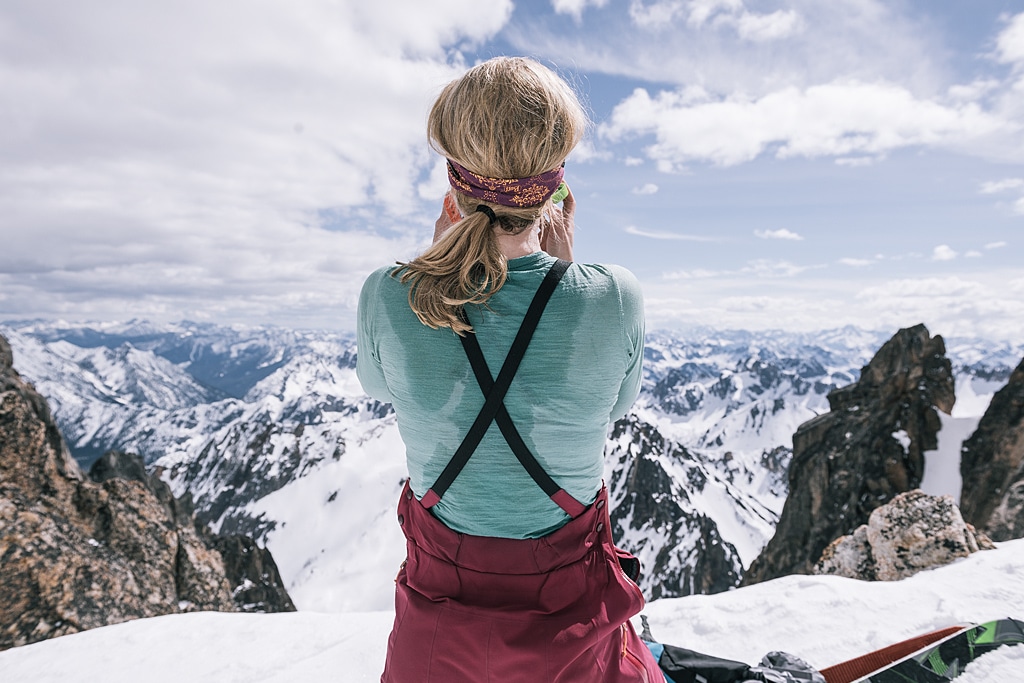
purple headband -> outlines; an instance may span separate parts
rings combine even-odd
[[[564,176],[564,164],[551,171],[527,178],[509,179],[500,179],[481,176],[473,173],[453,160],[448,159],[448,176],[450,185],[457,191],[477,199],[508,207],[527,207],[540,205],[555,193]]]

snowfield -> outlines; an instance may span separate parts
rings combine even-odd
[[[835,577],[792,576],[720,594],[659,600],[646,606],[652,630],[657,640],[755,664],[769,650],[784,650],[801,656],[817,667],[824,667],[905,638],[956,623],[985,621],[1008,616],[1024,618],[1024,543],[1024,539],[999,544],[997,550],[980,552],[953,564],[892,583],[870,583]],[[379,680],[393,614],[387,611],[326,614],[305,611],[287,614],[244,614],[198,613],[139,620],[0,652],[0,680],[4,683],[66,683],[103,681],[107,683],[248,683],[252,682],[359,683]],[[956,679],[958,683],[1018,683],[1024,680],[1024,646],[1005,647],[981,658]],[[381,584],[392,578],[380,576]]]

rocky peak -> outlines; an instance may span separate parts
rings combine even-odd
[[[13,368],[13,353],[7,340],[0,335],[0,436],[0,486],[19,488],[30,500],[48,495],[69,493],[84,477],[76,462],[72,459],[46,402]]]
[[[610,520],[616,545],[639,557],[644,570],[639,584],[650,599],[722,592],[735,586],[742,570],[736,549],[722,538],[715,522],[695,508],[689,496],[700,494],[707,482],[708,474],[687,450],[665,438],[656,428],[632,414],[615,423],[609,440],[616,445],[606,451],[607,461],[615,463],[608,483],[611,506]],[[666,471],[667,466],[676,472],[675,478]],[[679,474],[685,472],[685,481],[680,481]]]
[[[951,411],[955,401],[954,386],[950,362],[945,356],[945,345],[941,335],[931,337],[923,324],[900,331],[881,348],[867,365],[862,369],[860,379],[847,387],[833,392],[828,398],[834,411],[841,405],[848,405],[850,400],[861,402],[891,404],[908,396],[919,395],[920,399],[947,413]]]
[[[10,345],[4,337],[0,336],[0,374],[5,374],[13,369],[13,353]]]
[[[831,411],[802,424],[793,437],[794,452],[789,472],[789,493],[774,536],[746,573],[744,585],[792,573],[808,573],[827,545],[838,537],[850,533],[867,522],[871,512],[900,493],[919,487],[924,471],[924,451],[935,449],[941,424],[935,409],[949,413],[955,400],[953,375],[941,336],[932,337],[923,325],[899,330],[862,369],[859,381],[828,394]]]
[[[965,519],[998,541],[1024,537],[1024,360],[1011,374],[1006,386],[994,395],[974,434],[963,443],[960,468],[963,482],[961,497],[961,508]]]
[[[196,610],[239,611],[259,602],[235,587],[249,588],[244,579],[230,573],[231,564],[242,565],[218,549],[217,543],[232,545],[195,526],[185,504],[175,500],[166,484],[147,476],[138,456],[109,454],[90,480],[85,477],[69,453],[44,399],[14,371],[10,345],[0,336],[0,649],[140,617]],[[293,609],[267,552],[244,571],[258,571],[249,583],[275,578],[285,601],[263,605],[270,611]]]

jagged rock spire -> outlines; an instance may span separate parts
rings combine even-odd
[[[794,453],[789,472],[790,491],[773,538],[744,575],[744,585],[794,573],[809,573],[827,544],[866,523],[871,512],[901,493],[918,487],[924,475],[924,451],[935,449],[941,424],[935,409],[949,413],[955,400],[953,375],[941,336],[932,337],[923,324],[898,331],[863,369],[858,382],[829,393],[830,412],[802,424],[794,436]]]
[[[975,433],[963,443],[960,469],[963,481],[960,507],[965,519],[998,541],[1024,537],[1024,360],[1012,373],[1006,386],[995,394]]]

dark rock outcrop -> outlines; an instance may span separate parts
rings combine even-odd
[[[942,566],[979,550],[994,548],[990,540],[964,521],[958,508],[949,496],[930,496],[917,489],[900,495],[871,513],[868,523],[859,527],[850,535],[840,537],[827,547],[814,569],[814,573],[843,576],[863,580],[895,581],[905,578],[925,569]]]
[[[610,439],[621,446],[606,454],[620,463],[608,484],[611,503],[610,519],[616,544],[641,559],[643,574],[639,583],[648,599],[723,592],[736,586],[742,569],[736,549],[722,538],[714,521],[696,509],[689,496],[698,494],[705,484],[707,475],[694,456],[680,446],[664,438],[655,427],[631,415],[615,423]],[[676,481],[665,470],[666,465],[688,472],[686,485]]]
[[[154,474],[147,474],[142,456],[115,451],[108,451],[90,467],[89,478],[100,483],[116,477],[140,482],[166,507],[170,515],[181,525],[193,525],[204,544],[220,553],[236,606],[242,612],[269,612],[294,611],[295,607],[285,589],[276,564],[269,550],[259,546],[250,536],[214,534],[206,526],[196,522],[191,493],[175,498],[168,484]]]
[[[139,462],[122,454],[111,455],[94,473],[99,482],[86,478],[69,453],[44,399],[14,371],[10,345],[0,336],[0,650],[139,617],[198,610],[238,611],[246,602],[237,601],[236,588],[245,582],[231,579],[222,553],[193,522],[186,502],[176,501],[165,484],[147,477]],[[274,574],[262,566],[245,570]],[[252,566],[267,565],[268,556],[257,560]]]
[[[858,382],[831,392],[828,396],[831,411],[802,424],[793,437],[794,453],[789,472],[789,493],[774,536],[743,577],[744,586],[792,573],[809,573],[824,549],[835,539],[866,523],[872,511],[901,493],[918,487],[924,474],[924,451],[937,448],[937,431],[942,427],[935,408],[948,413],[954,404],[954,380],[941,336],[930,336],[923,324],[897,332],[863,369]]]
[[[996,393],[973,435],[965,441],[962,448],[960,469],[963,482],[960,506],[965,519],[998,541],[1024,537],[1024,360],[1012,373],[1006,386]]]

